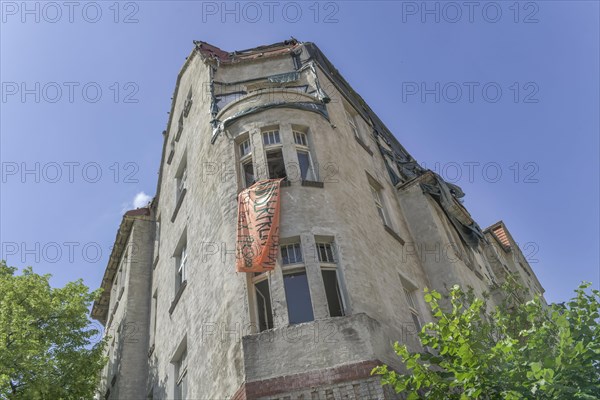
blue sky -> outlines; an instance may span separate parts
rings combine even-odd
[[[177,73],[193,47],[192,40],[202,40],[231,51],[293,38],[316,43],[416,159],[465,189],[465,203],[482,228],[503,219],[544,285],[548,301],[565,301],[581,280],[592,281],[598,288],[599,277],[599,5],[594,1],[474,2],[471,10],[459,2],[256,2],[144,1],[140,2],[76,2],[71,10],[61,3],[27,2],[28,13],[21,2],[3,2],[1,33],[1,127],[2,186],[0,211],[2,254],[12,266],[33,265],[37,271],[51,273],[56,286],[81,276],[90,287],[98,287],[124,209],[131,208],[137,193],[155,194],[162,141]]]

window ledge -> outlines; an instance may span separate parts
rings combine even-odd
[[[364,141],[356,136],[355,135],[355,139],[365,150],[371,157],[373,154],[373,153],[371,149],[369,147]]]
[[[301,183],[302,186],[311,187],[322,188],[324,187],[324,183],[320,181],[302,180]]]
[[[406,244],[405,243],[405,242],[392,228],[385,224],[384,225],[384,229],[395,239],[402,245]]]
[[[171,315],[179,301],[185,288],[187,287],[187,280],[180,285],[179,289],[176,294],[174,300],[173,300],[169,309],[169,314]]]
[[[187,188],[184,188],[180,195],[174,210],[171,220],[171,222],[174,222],[181,206],[187,192]]]

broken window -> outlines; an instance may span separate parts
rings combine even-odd
[[[267,151],[267,164],[269,176],[269,179],[287,178],[283,156],[282,150],[280,149],[271,150]]]
[[[343,300],[339,284],[333,238],[325,238],[331,241],[324,241],[322,237],[321,240],[316,240],[316,245],[318,258],[320,265],[328,306],[330,316],[333,317],[341,316],[345,315]]]
[[[284,272],[284,285],[286,297],[289,321],[290,324],[295,324],[312,321],[314,320],[314,316],[306,272],[304,268],[301,270],[297,270],[294,272]]]
[[[256,180],[254,174],[254,169],[253,164],[251,158],[250,160],[244,161],[242,164],[243,177],[244,181],[244,187],[249,187],[253,184],[254,184]]]
[[[330,317],[344,316],[344,310],[341,293],[338,282],[337,273],[335,269],[327,269],[323,268],[322,271],[322,276],[324,284]]]
[[[269,283],[268,279],[265,278],[255,283],[254,284],[256,299],[256,306],[259,332],[273,328],[273,318],[271,302]]]

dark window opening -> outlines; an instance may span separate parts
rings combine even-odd
[[[332,317],[343,316],[344,314],[343,304],[340,290],[337,278],[337,274],[335,270],[322,270],[322,275],[324,283],[325,289],[329,310],[330,316]]]
[[[307,278],[306,271],[284,274],[284,284],[286,296],[289,321],[290,324],[296,324],[306,322],[313,321],[314,317]]]
[[[271,303],[268,280],[264,280],[255,284],[255,289],[257,302],[259,331],[261,332],[265,330],[273,328],[273,320]]]
[[[270,151],[267,154],[267,161],[269,176],[270,179],[287,178],[283,156],[281,149]]]
[[[244,179],[244,183],[245,187],[250,187],[253,183],[254,185],[255,181],[254,170],[252,161],[247,161],[242,164]]]

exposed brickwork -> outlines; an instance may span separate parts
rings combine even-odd
[[[307,388],[303,390],[259,398],[255,400],[393,400],[398,399],[397,395],[387,388],[382,387],[378,378],[364,378],[360,380],[356,380],[338,383],[325,386]]]
[[[290,398],[294,400],[302,398],[310,399],[314,397],[312,389],[316,387],[320,387],[319,391],[320,397],[315,397],[320,399],[339,398],[333,396],[334,388],[328,388],[328,386],[343,382],[356,381],[370,377],[371,370],[376,366],[382,363],[377,360],[370,360],[357,363],[330,368],[307,373],[303,373],[283,376],[265,380],[251,382],[247,382],[236,393],[232,399],[233,400],[257,399],[262,398],[266,399],[270,396],[287,394],[291,392],[299,392]],[[347,396],[342,398],[356,398]],[[369,399],[372,397],[363,397]],[[352,388],[352,384],[348,387]]]

